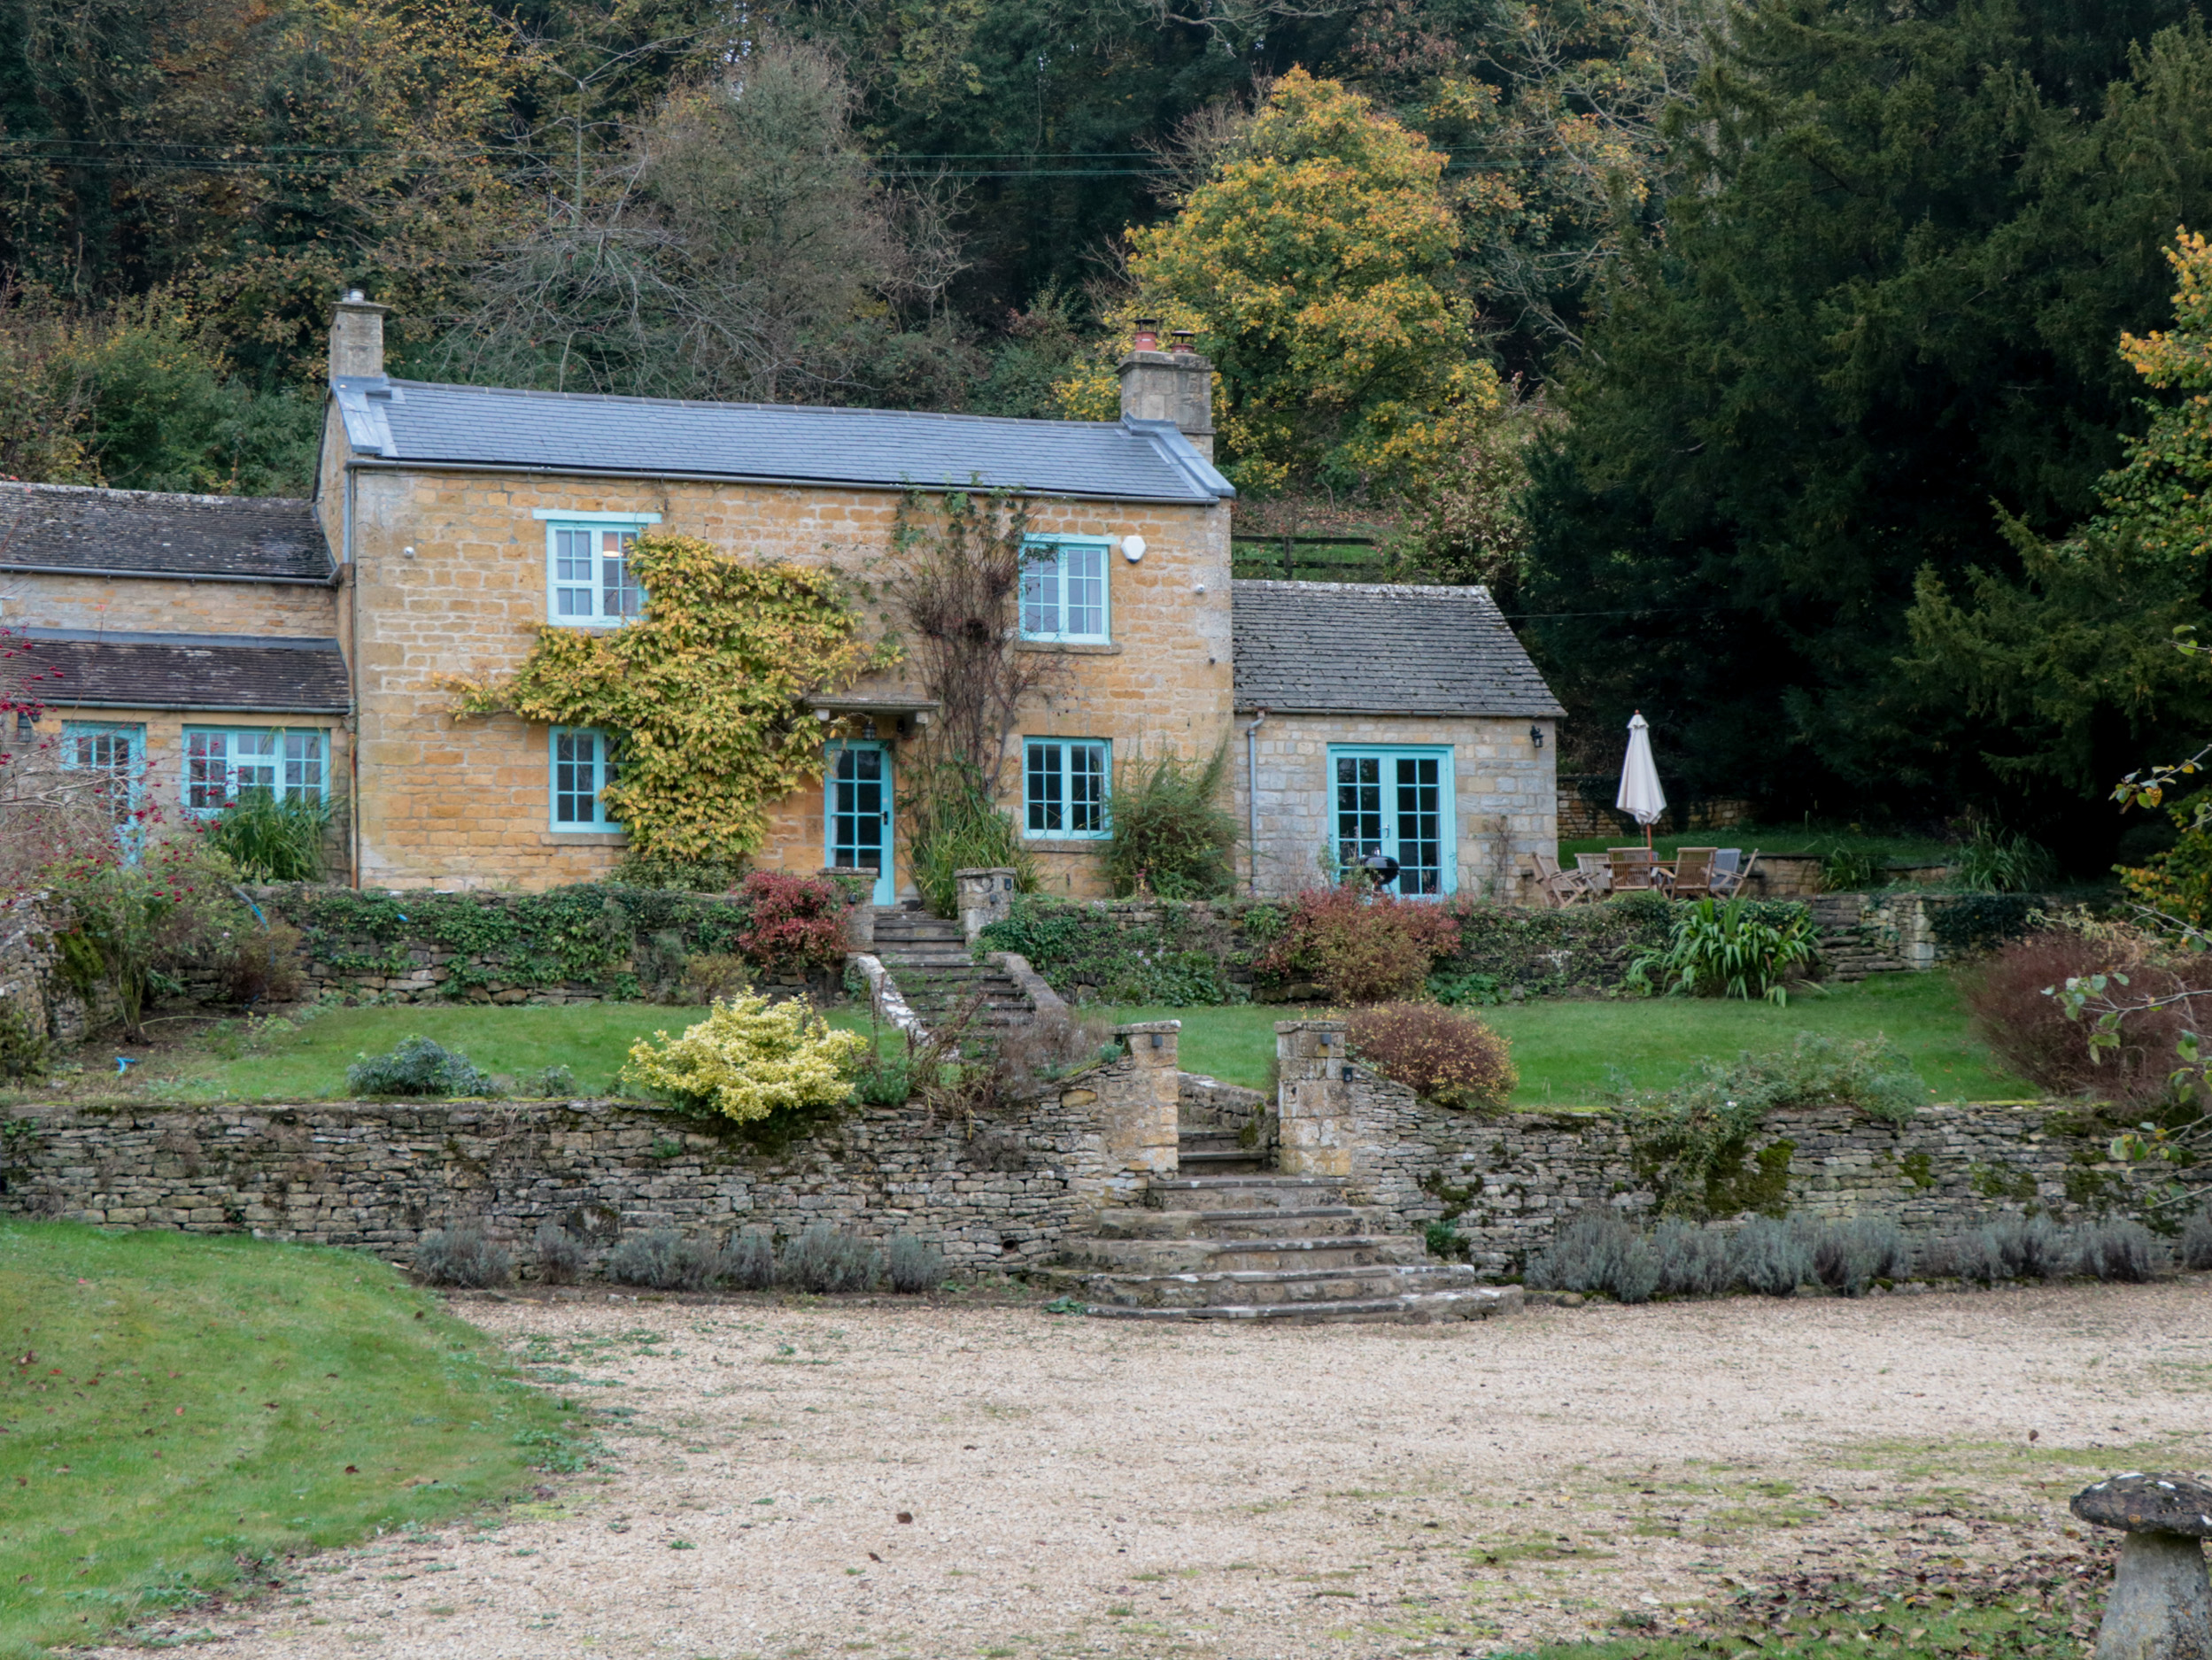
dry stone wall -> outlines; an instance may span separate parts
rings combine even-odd
[[[1910,1230],[1942,1232],[1977,1224],[2002,1212],[2042,1212],[2063,1223],[2111,1217],[2142,1219],[2146,1190],[2160,1180],[2157,1170],[2107,1158],[2109,1139],[2123,1126],[2086,1110],[2047,1105],[1941,1105],[1923,1108],[1908,1124],[1894,1128],[1844,1109],[1775,1113],[1747,1147],[1744,1167],[1753,1178],[1771,1172],[1772,1209],[1826,1218],[1886,1215]],[[1517,1272],[1528,1252],[1545,1244],[1561,1218],[1600,1205],[1648,1219],[1658,1199],[1637,1169],[1620,1121],[1603,1114],[1457,1114],[1421,1104],[1409,1090],[1354,1067],[1338,1085],[1349,1123],[1354,1202],[1379,1207],[1398,1231],[1447,1218],[1473,1246],[1473,1261],[1498,1273]]]
[[[126,1228],[166,1228],[360,1248],[407,1263],[425,1231],[473,1220],[525,1262],[537,1229],[552,1221],[587,1242],[596,1259],[625,1233],[660,1227],[719,1238],[752,1230],[787,1237],[818,1221],[878,1239],[906,1231],[940,1247],[954,1267],[1018,1269],[1048,1261],[1069,1231],[1087,1231],[1102,1204],[1129,1201],[1149,1171],[1119,1155],[1130,1125],[1158,1116],[1162,1066],[1173,1077],[1173,1033],[1161,1046],[1082,1073],[1017,1115],[997,1119],[932,1118],[918,1106],[855,1109],[781,1149],[765,1149],[669,1115],[602,1100],[555,1102],[326,1103],[205,1109],[30,1106],[15,1111],[0,1147],[0,1212]]]

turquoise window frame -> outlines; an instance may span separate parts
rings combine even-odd
[[[539,509],[533,515],[545,525],[546,620],[550,625],[576,628],[617,628],[639,619],[646,598],[623,559],[617,592],[636,592],[636,609],[607,612],[604,538],[608,534],[634,537],[661,521],[658,513],[616,513]],[[562,612],[563,595],[579,592],[590,597],[591,610]],[[571,567],[579,557],[586,563],[586,572],[580,579]]]
[[[1025,539],[1017,606],[1019,638],[1041,643],[1111,644],[1111,575],[1113,541],[1102,537],[1035,536]],[[1085,622],[1093,610],[1089,583],[1095,581],[1095,629],[1067,627],[1072,607]],[[1071,575],[1069,554],[1072,552],[1087,556]],[[1095,560],[1095,578],[1087,574],[1090,560]],[[1079,584],[1071,596],[1071,584]]]
[[[320,801],[330,799],[332,748],[330,730],[323,728],[233,727],[195,722],[182,729],[181,802],[187,815],[201,819],[216,817],[247,789],[267,788],[279,802],[302,796]],[[205,770],[214,758],[211,739],[222,739],[222,776],[219,799],[208,799],[215,782]],[[238,776],[243,769],[256,775],[240,782]],[[241,753],[241,745],[250,739],[252,746]]]
[[[135,856],[141,836],[137,815],[142,808],[146,772],[146,725],[142,722],[65,721],[62,730],[61,763],[64,771],[97,771],[120,777],[124,783],[124,799],[116,818],[116,828]],[[80,759],[80,741],[103,738],[123,738],[128,760],[126,769],[118,775],[113,768]]]
[[[602,792],[615,776],[610,735],[599,729],[554,726],[548,730],[548,824],[552,834],[600,835],[620,833],[624,827],[611,815]],[[573,774],[564,778],[562,768],[578,764],[574,754],[563,757],[563,741],[580,737],[591,737],[595,746],[592,762],[596,781],[590,793],[595,817],[590,821],[561,818],[563,797],[572,798],[580,793]]]
[[[1110,739],[1032,735],[1024,738],[1022,759],[1023,799],[1022,822],[1025,840],[1101,840],[1111,838],[1110,796],[1113,776]],[[1076,816],[1073,807],[1093,785],[1095,789],[1095,829],[1066,829],[1067,821]],[[1098,768],[1078,770],[1074,765],[1077,750],[1095,754]],[[1057,811],[1063,822],[1062,828],[1040,827],[1037,821]],[[1056,793],[1040,793],[1036,784],[1048,776],[1055,781]],[[1058,751],[1050,764],[1040,765],[1044,750]]]
[[[1408,892],[1394,887],[1404,898],[1441,899],[1457,892],[1458,877],[1457,853],[1458,833],[1455,768],[1456,752],[1451,745],[1412,745],[1332,744],[1326,746],[1327,845],[1341,863],[1349,864],[1363,849],[1348,847],[1342,827],[1339,761],[1373,759],[1379,761],[1378,834],[1374,838],[1389,855],[1404,860],[1399,817],[1403,810],[1396,762],[1402,760],[1437,761],[1439,883],[1435,889]]]

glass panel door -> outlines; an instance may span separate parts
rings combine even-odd
[[[886,906],[895,902],[895,882],[891,853],[893,843],[889,756],[882,745],[872,743],[846,743],[832,748],[828,773],[826,807],[828,864],[834,869],[863,869],[876,873],[872,903]]]
[[[1449,795],[1449,773],[1443,755],[1382,752],[1334,753],[1332,758],[1336,854],[1346,868],[1376,852],[1397,859],[1401,869],[1390,886],[1400,895],[1441,896],[1450,891],[1454,830]]]

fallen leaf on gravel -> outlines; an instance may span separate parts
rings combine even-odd
[[[914,1519],[912,1513],[901,1511],[896,1514],[895,1519],[898,1524],[911,1524]]]

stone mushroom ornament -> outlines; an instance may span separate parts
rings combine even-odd
[[[2069,1508],[2082,1521],[2126,1533],[2095,1649],[2095,1660],[2212,1660],[2212,1579],[2208,1579],[2201,1540],[2212,1535],[2212,1486],[2184,1476],[2135,1473],[2109,1478],[2077,1494]]]

